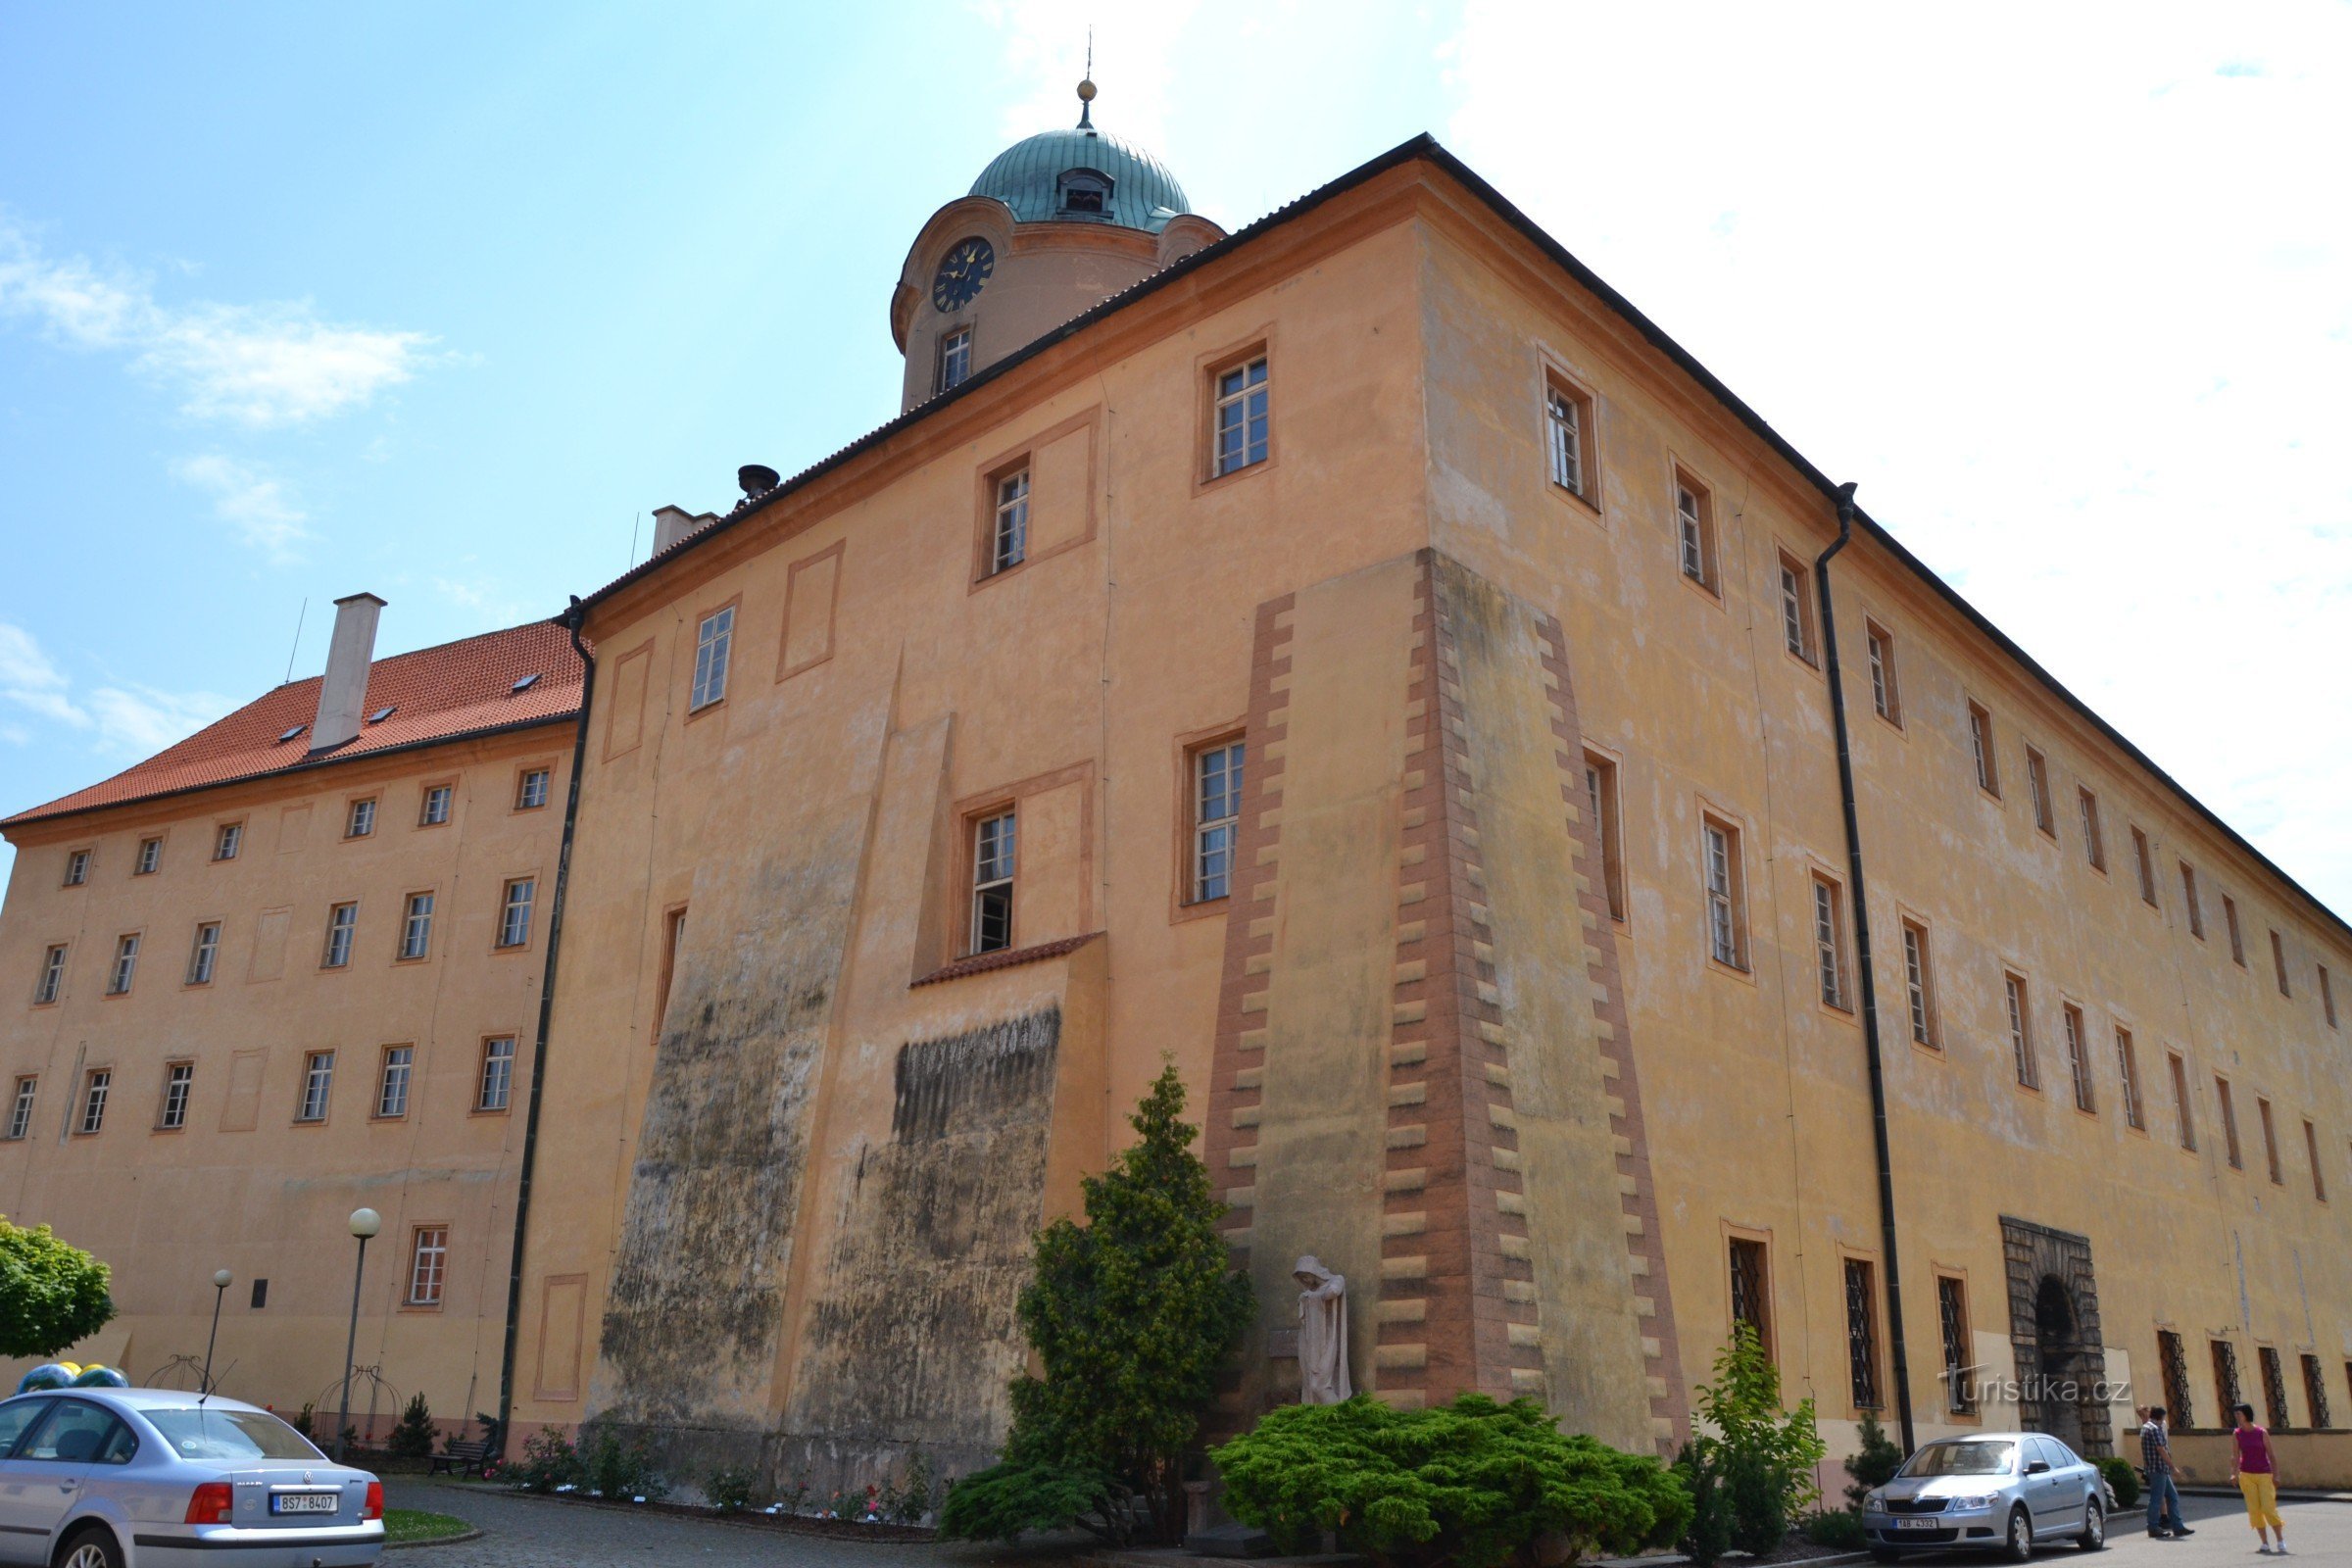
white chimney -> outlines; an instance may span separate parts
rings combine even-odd
[[[715,514],[693,514],[674,505],[664,505],[654,512],[657,529],[651,554],[659,555],[689,535],[716,519]]]
[[[337,612],[309,751],[315,755],[348,743],[360,734],[378,616],[386,602],[372,594],[364,592],[336,600]]]

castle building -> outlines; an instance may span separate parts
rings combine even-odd
[[[1669,1449],[1733,1326],[1749,1323],[1840,1450],[1867,1413],[1918,1438],[2017,1421],[2108,1452],[2135,1398],[2209,1427],[2241,1396],[2287,1428],[2328,1428],[2352,1402],[2352,1130],[2341,1011],[2352,931],[2034,663],[1676,343],[1434,141],[1415,139],[1230,236],[1192,213],[1166,169],[1090,123],[1016,144],[922,228],[889,301],[907,405],[898,418],[789,480],[756,467],[724,515],[666,509],[656,555],[544,625],[407,657],[444,713],[412,744],[265,759],[317,694],[290,686],[119,780],[0,823],[20,847],[0,953],[32,1001],[0,1013],[0,1071],[36,1081],[25,1130],[0,1145],[0,1193],[116,1262],[135,1371],[200,1341],[214,1258],[301,1285],[222,1323],[248,1395],[289,1404],[338,1374],[343,1207],[382,1192],[397,1264],[364,1303],[362,1357],[449,1415],[501,1399],[520,1429],[612,1421],[657,1434],[682,1475],[732,1462],[826,1486],[871,1478],[919,1445],[952,1473],[985,1462],[1004,1435],[1029,1238],[1121,1144],[1125,1112],[1168,1058],[1181,1067],[1261,1311],[1221,1402],[1228,1425],[1295,1395],[1292,1260],[1312,1252],[1348,1280],[1353,1384],[1398,1405],[1522,1394],[1614,1445]],[[458,927],[425,971],[363,943],[368,974],[314,973],[301,940],[431,887]],[[416,1113],[305,1119],[308,1060],[376,1063],[396,1041],[416,1049]],[[102,995],[113,943],[177,944],[207,920],[239,945],[216,985]],[[183,848],[240,811],[271,858],[249,884]],[[487,934],[526,879],[547,910],[520,964]],[[488,1117],[466,1101],[496,1039],[513,1038],[514,1101]],[[459,780],[472,843],[406,820],[440,777]],[[74,1118],[101,1064],[141,1106],[83,1136]],[[143,1106],[193,1061],[187,1128],[150,1134]],[[572,816],[509,810],[513,770],[540,766]],[[358,847],[332,829],[372,790],[391,832]],[[451,1261],[433,1305],[408,1298],[430,1236]],[[64,947],[72,992],[46,1001],[46,956]],[[490,690],[538,662],[539,695]],[[160,832],[162,881],[131,874]],[[201,778],[173,757],[244,759]]]

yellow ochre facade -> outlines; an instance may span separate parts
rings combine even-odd
[[[910,408],[852,448],[687,531],[548,628],[590,649],[584,712],[422,745],[102,808],[22,813],[0,959],[27,1002],[5,1006],[0,1074],[40,1076],[32,1135],[0,1142],[0,1194],[113,1262],[134,1373],[203,1345],[214,1266],[237,1272],[221,1333],[231,1392],[291,1407],[336,1378],[354,1203],[385,1211],[386,1259],[363,1305],[361,1360],[448,1418],[508,1404],[516,1430],[613,1422],[651,1432],[686,1478],[725,1461],[824,1487],[877,1480],[919,1445],[953,1474],[986,1462],[1004,1433],[1029,1239],[1121,1145],[1131,1104],[1173,1058],[1260,1305],[1216,1415],[1227,1427],[1295,1395],[1291,1263],[1310,1251],[1348,1279],[1353,1384],[1399,1404],[1521,1393],[1616,1445],[1671,1448],[1737,1316],[1750,1321],[1840,1452],[1865,1409],[1928,1435],[2021,1421],[2111,1452],[2138,1401],[2217,1426],[2226,1379],[2278,1426],[2333,1427],[2352,1406],[2352,1108],[2345,1086],[2348,929],[2071,698],[1863,514],[1839,552],[1839,493],[1705,370],[1432,141],[1410,142],[1230,238],[1182,209],[1172,178],[1061,137],[927,225],[892,297]],[[426,883],[462,889],[429,976],[387,960],[362,973],[255,975],[239,951],[209,990],[145,970],[130,998],[104,998],[101,944],[219,916],[239,937],[288,907],[297,952],[339,899],[387,908]],[[353,1073],[324,1126],[297,1121],[306,1052],[374,1053],[424,1042],[408,1121],[370,1120]],[[463,783],[466,834],[398,822],[358,851],[325,828],[362,788],[407,804],[443,775]],[[126,1097],[99,1134],[72,1132],[57,1086],[105,1059]],[[216,881],[181,848],[236,809],[257,824],[252,862]],[[201,1113],[184,1132],[149,1133],[149,1102],[178,1055],[197,1061]],[[447,1224],[441,1304],[408,1307],[417,1227]],[[511,1109],[477,1113],[482,1040],[517,1039]],[[494,946],[504,889],[541,879],[529,954]],[[938,346],[1004,293],[1021,331],[977,332],[948,377]],[[1874,999],[1896,1257],[1888,1255],[1868,1040]],[[231,1128],[218,1088],[266,1051],[254,1125]],[[1855,788],[1850,854],[1830,681],[1833,628]],[[550,809],[508,809],[518,759],[553,768]],[[31,1005],[48,945],[70,939],[73,995]],[[120,869],[160,827],[172,854],[154,886]],[[94,879],[63,887],[70,854],[96,845]],[[984,233],[993,265],[973,288],[965,241]],[[261,832],[308,804],[309,833]]]

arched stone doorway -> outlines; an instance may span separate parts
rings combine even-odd
[[[2019,1417],[2022,1427],[2055,1436],[2080,1453],[2096,1458],[2113,1452],[2111,1413],[2104,1399],[2106,1365],[2089,1239],[2005,1216],[2001,1220],[2010,1301],[2011,1337],[2020,1386]]]
[[[2035,1297],[2035,1339],[2041,1388],[2027,1391],[2035,1409],[2028,1424],[2062,1441],[2078,1452],[2084,1450],[2082,1408],[2088,1391],[2082,1385],[2097,1378],[2094,1370],[2086,1378],[2077,1313],[2066,1286],[2053,1275],[2042,1276]]]

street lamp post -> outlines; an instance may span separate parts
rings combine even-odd
[[[356,1348],[356,1337],[367,1243],[381,1230],[381,1217],[373,1208],[362,1207],[352,1212],[349,1222],[350,1233],[358,1240],[358,1253],[340,1409],[333,1455],[338,1464],[343,1460],[345,1452],[345,1433],[348,1428],[351,1377]]]
[[[200,1387],[200,1396],[208,1396],[212,1391],[211,1367],[217,1343],[218,1329],[224,1293],[233,1277],[229,1270],[220,1269],[212,1276],[216,1289],[216,1304]]]

